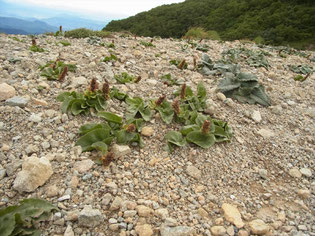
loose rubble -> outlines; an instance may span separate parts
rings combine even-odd
[[[224,50],[241,47],[271,53],[266,57],[271,65],[270,69],[250,67],[246,62],[240,62],[242,70],[256,75],[270,97],[272,106],[268,107],[245,104],[230,99],[216,89],[221,75],[204,76],[195,70],[193,64],[195,58],[199,61],[203,53],[189,46],[184,50],[187,41],[180,40],[124,36],[117,33],[111,38],[99,39],[97,45],[91,45],[87,39],[72,39],[42,35],[37,35],[37,44],[47,50],[41,54],[28,51],[31,41],[28,36],[16,35],[22,42],[14,41],[10,35],[0,34],[0,208],[16,204],[22,199],[31,197],[45,199],[57,206],[60,211],[54,214],[51,220],[39,225],[43,235],[157,236],[263,235],[304,235],[315,236],[314,208],[315,204],[315,163],[314,146],[315,92],[315,72],[303,82],[293,81],[295,74],[287,69],[287,65],[308,64],[315,68],[315,64],[305,57],[290,54],[285,58],[279,57],[277,48],[271,47],[259,47],[254,44],[238,42],[221,42],[206,40],[201,42],[209,46],[208,54],[213,61],[219,60]],[[106,81],[133,97],[137,96],[146,100],[159,98],[163,94],[170,101],[174,98],[173,93],[179,86],[165,84],[161,77],[170,73],[173,79],[184,82],[195,90],[199,81],[204,83],[208,94],[206,112],[214,118],[227,121],[235,134],[231,142],[218,143],[206,150],[193,145],[177,148],[171,153],[164,151],[164,137],[168,130],[179,130],[179,124],[165,125],[158,113],[154,114],[152,120],[144,123],[141,133],[144,144],[144,148],[114,144],[109,150],[115,154],[112,162],[106,167],[94,162],[97,152],[83,152],[75,143],[79,137],[78,130],[84,124],[102,122],[94,110],[88,115],[61,114],[60,103],[55,99],[61,92],[70,91],[84,92],[93,77],[101,84]],[[39,66],[55,60],[60,56],[67,63],[77,64],[77,72],[69,72],[63,82],[51,81],[40,75]],[[138,84],[133,83],[119,84],[113,77],[123,72],[143,78]],[[111,99],[108,103],[108,110],[122,116],[126,111],[125,103]],[[188,69],[181,70],[168,62],[174,59],[185,59],[188,64]],[[100,61],[113,52],[119,60],[108,62]],[[139,41],[151,41],[156,47],[144,47]],[[57,43],[62,39],[69,41],[72,45],[65,47]],[[105,47],[114,40],[115,48]],[[306,53],[314,57],[314,52],[308,51]]]

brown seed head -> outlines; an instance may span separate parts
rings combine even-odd
[[[204,134],[207,134],[209,132],[210,128],[210,126],[211,122],[209,120],[205,120],[202,126],[201,132]]]
[[[94,78],[93,78],[90,83],[90,88],[88,89],[92,92],[95,92],[98,88],[98,84],[96,79]]]
[[[138,76],[135,81],[135,83],[137,83],[142,79],[141,76]]]
[[[136,129],[136,125],[132,123],[132,124],[127,125],[126,130],[128,133],[131,133],[135,131]]]
[[[36,41],[34,37],[32,40],[32,46],[36,46]]]
[[[68,71],[68,67],[66,66],[65,66],[62,72],[59,76],[59,81],[62,82],[64,81],[65,77],[66,76]]]
[[[182,60],[180,64],[179,63],[178,68],[182,70],[183,69],[186,62],[185,60],[186,59]]]
[[[183,84],[181,88],[181,92],[180,97],[181,99],[185,99],[186,93],[186,84]]]
[[[103,95],[106,101],[110,96],[110,92],[109,83],[106,81],[103,85],[102,89]]]
[[[59,29],[60,32],[62,32],[62,26],[60,26]]]
[[[197,64],[195,56],[193,59],[194,69],[198,68],[197,67]]]
[[[163,96],[159,97],[160,98],[156,101],[155,102],[156,105],[159,106],[162,104],[166,97],[166,95],[161,95]]]
[[[177,115],[180,114],[180,107],[179,100],[176,99],[172,104],[172,106],[174,110]]]
[[[101,157],[102,164],[105,166],[108,166],[114,159],[114,153],[112,152],[108,152],[107,154]]]

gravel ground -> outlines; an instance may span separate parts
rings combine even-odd
[[[138,235],[142,236],[165,235],[288,235],[292,236],[315,235],[315,170],[314,145],[315,92],[314,73],[303,82],[293,81],[295,74],[288,69],[287,65],[309,65],[315,68],[315,63],[301,56],[289,55],[285,58],[279,56],[278,51],[273,47],[258,48],[254,43],[202,41],[210,47],[207,53],[212,60],[219,60],[223,51],[230,48],[245,47],[252,50],[263,50],[272,54],[266,57],[271,65],[270,69],[249,67],[243,60],[239,62],[243,71],[255,74],[266,89],[272,103],[271,107],[243,104],[220,96],[216,90],[220,76],[204,76],[194,70],[192,58],[200,58],[203,53],[190,47],[183,51],[181,47],[187,42],[170,39],[153,39],[154,48],[140,45],[141,41],[150,42],[150,38],[121,37],[117,34],[113,38],[101,39],[105,46],[91,45],[87,39],[70,39],[41,35],[37,37],[37,44],[47,50],[42,53],[29,52],[30,38],[17,34],[18,42],[7,35],[0,34],[0,96],[7,96],[0,103],[0,207],[12,205],[25,198],[34,197],[48,200],[59,207],[60,212],[55,213],[51,221],[40,223],[43,235]],[[108,168],[89,161],[96,156],[95,152],[81,152],[81,148],[74,145],[79,136],[78,129],[83,124],[102,121],[94,114],[74,116],[61,113],[56,96],[64,91],[85,91],[91,79],[96,78],[100,84],[106,80],[132,96],[139,96],[145,99],[156,98],[165,93],[171,101],[173,92],[178,86],[166,86],[159,77],[168,73],[174,78],[184,81],[195,90],[198,83],[202,82],[206,85],[212,117],[227,121],[234,131],[232,142],[216,144],[207,150],[191,145],[176,149],[172,154],[164,151],[164,135],[170,130],[179,128],[177,124],[165,125],[157,115],[145,125],[150,132],[143,134],[144,148],[131,147],[125,153],[120,146],[116,147],[122,156],[114,160]],[[22,165],[28,157],[45,159],[50,163],[53,173],[42,185],[31,191],[14,187],[18,174],[22,169]],[[69,72],[63,83],[48,80],[40,75],[39,66],[59,57],[78,66],[76,72]],[[126,72],[143,78],[138,84],[130,83],[123,85],[117,84],[114,75]],[[109,110],[123,116],[126,107],[124,103],[114,100],[109,102]],[[173,59],[187,59],[188,70],[180,70],[168,62]],[[99,62],[112,51],[117,55],[119,62]],[[57,43],[65,39],[72,44],[66,47]],[[6,99],[17,95],[19,102],[13,103]],[[116,47],[112,49],[106,47],[113,39]],[[309,52],[311,59],[315,52]]]

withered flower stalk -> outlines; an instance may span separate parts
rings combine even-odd
[[[149,41],[152,43],[153,42],[153,38]]]
[[[64,81],[65,77],[66,76],[68,71],[68,67],[66,66],[65,66],[62,72],[59,76],[59,81],[62,82]]]
[[[32,40],[32,46],[36,46],[36,41],[34,37]]]
[[[110,90],[108,81],[107,81],[103,84],[102,91],[103,95],[106,101],[107,100],[108,100],[110,96]]]
[[[197,67],[197,62],[195,56],[193,59],[194,69],[198,68]]]
[[[113,45],[115,42],[113,39],[112,41]]]
[[[163,96],[159,97],[160,98],[156,101],[155,102],[156,106],[160,106],[162,104],[166,97],[166,95],[161,95]]]
[[[129,134],[130,133],[135,132],[136,128],[136,125],[132,123],[132,124],[127,125],[126,130]]]
[[[204,134],[207,134],[209,132],[210,128],[210,124],[211,124],[209,120],[205,120],[202,126],[201,132]]]
[[[61,33],[62,31],[62,25],[60,25],[59,30]]]
[[[94,78],[93,78],[90,83],[90,88],[88,89],[92,92],[95,92],[98,88],[98,84],[96,79]]]
[[[108,152],[107,154],[101,157],[102,164],[105,166],[108,166],[114,159],[114,153],[112,152]]]
[[[186,84],[183,84],[181,88],[180,98],[183,99],[185,99],[186,91]]]
[[[176,114],[179,115],[180,113],[180,109],[179,100],[176,99],[172,104],[172,106]]]
[[[135,83],[137,83],[142,79],[141,76],[138,76],[135,81]]]
[[[312,73],[308,73],[301,81],[305,81],[311,74]]]
[[[182,60],[180,64],[179,63],[178,68],[182,70],[183,69],[186,62],[185,60],[186,59]]]

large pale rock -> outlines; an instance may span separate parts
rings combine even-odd
[[[190,236],[194,234],[195,232],[193,228],[192,227],[184,226],[170,227],[163,224],[160,228],[160,232],[161,236]]]
[[[68,225],[64,234],[64,236],[74,236],[74,233],[71,225]]]
[[[257,123],[261,122],[262,118],[260,112],[255,110],[254,110],[252,114],[251,113],[251,118]]]
[[[226,229],[222,226],[213,226],[213,228],[212,226],[210,230],[212,234],[212,235],[217,236],[221,236],[225,235],[226,231]]]
[[[189,165],[188,167],[187,165],[186,172],[187,174],[192,177],[196,179],[200,179],[201,177],[201,171],[197,168],[191,165]]]
[[[80,76],[81,77],[76,77],[72,78],[72,81],[70,86],[73,88],[80,87],[81,87],[88,84],[88,80],[84,77]]]
[[[261,129],[258,131],[256,132],[264,138],[269,138],[275,136],[275,134],[272,130],[266,129]]]
[[[269,230],[269,226],[263,221],[259,219],[255,219],[257,220],[254,220],[249,223],[249,227],[250,227],[252,233],[256,235],[265,235]]]
[[[234,206],[230,204],[226,203],[225,202],[222,206],[222,208],[224,212],[224,216],[226,219],[228,221],[234,224],[237,228],[241,228],[244,227],[244,222],[242,220],[241,215],[237,208]]]
[[[99,210],[95,209],[92,209],[92,207],[88,205],[84,207],[84,209],[79,213],[78,220],[78,225],[81,226],[90,227],[92,228],[97,226],[104,222],[104,217]]]
[[[93,167],[94,163],[92,160],[88,159],[86,160],[80,161],[75,163],[73,168],[75,169],[73,170],[77,170],[80,173],[85,173],[91,169]]]
[[[14,97],[16,93],[15,88],[5,83],[1,83],[0,86],[0,101],[1,101]]]
[[[152,209],[148,207],[143,205],[140,205],[136,207],[136,209],[138,213],[138,215],[142,217],[146,217],[150,216],[153,212],[153,210]]]
[[[154,129],[150,126],[146,126],[142,128],[141,133],[142,135],[148,137],[153,135],[154,133]]]
[[[34,191],[37,187],[42,186],[50,177],[53,173],[53,171],[50,163],[49,160],[44,157],[40,158],[40,159],[36,157],[32,156],[27,158],[26,159],[22,165],[22,171],[19,172],[14,182],[13,188],[21,193],[24,192],[30,192]]]
[[[131,151],[131,150],[129,146],[127,145],[122,145],[114,144],[112,148],[112,152],[114,153],[114,157],[117,158],[124,156],[132,152]]]
[[[136,233],[140,236],[149,236],[153,235],[153,231],[151,226],[148,224],[144,224],[142,225],[138,225],[135,227]]]

